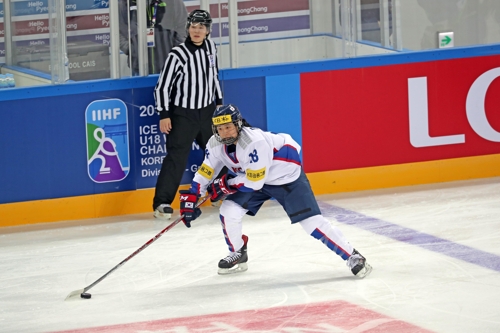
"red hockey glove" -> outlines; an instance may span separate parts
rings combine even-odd
[[[191,228],[190,222],[193,221],[200,216],[202,212],[199,208],[196,208],[196,206],[199,196],[198,194],[192,193],[188,190],[179,190],[180,198],[180,213],[183,218],[182,220],[186,227]]]
[[[227,181],[228,181],[233,178],[234,178],[234,176],[229,174],[224,174],[221,178],[215,179],[211,185],[210,186],[210,198],[212,202],[215,202],[221,199],[223,196],[235,193],[238,191],[234,188],[228,185]]]

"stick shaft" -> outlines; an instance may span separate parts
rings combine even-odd
[[[98,279],[94,282],[88,286],[83,289],[83,292],[86,292],[103,280],[113,272],[122,266],[131,259],[145,249],[159,238],[166,232],[171,229],[180,222],[181,222],[184,216],[181,216],[178,218],[161,231],[130,255]],[[209,196],[206,196],[200,200],[196,207],[197,208],[207,200]]]

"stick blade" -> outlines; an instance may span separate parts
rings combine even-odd
[[[78,290],[72,291],[65,299],[65,301],[71,300],[80,299],[80,295],[84,292],[84,289],[80,289]]]

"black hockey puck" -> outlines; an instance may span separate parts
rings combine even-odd
[[[92,298],[91,297],[91,294],[89,293],[81,293],[81,298],[88,299]]]

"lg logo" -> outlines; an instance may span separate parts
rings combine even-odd
[[[408,81],[409,109],[410,133],[410,141],[413,147],[425,147],[465,143],[465,135],[461,134],[445,136],[433,137],[429,135],[428,105],[427,88],[427,77],[409,78]],[[468,121],[474,131],[480,136],[486,140],[494,142],[500,142],[500,133],[493,128],[486,117],[485,102],[486,94],[490,85],[496,78],[500,77],[500,68],[496,68],[486,72],[476,79],[469,90],[466,101],[466,113]]]

